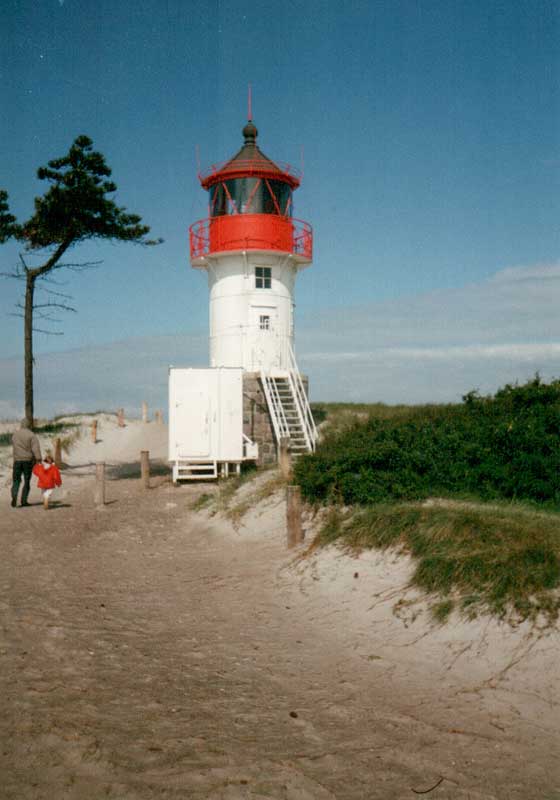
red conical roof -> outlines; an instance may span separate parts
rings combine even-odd
[[[208,189],[213,185],[224,180],[254,176],[280,180],[290,185],[292,189],[298,188],[300,181],[299,172],[287,164],[277,164],[264,155],[256,143],[258,130],[250,119],[242,131],[244,138],[244,144],[237,154],[228,161],[218,165],[213,165],[206,173],[199,176],[203,188]]]

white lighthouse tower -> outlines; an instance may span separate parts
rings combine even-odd
[[[294,331],[294,286],[298,270],[309,265],[312,259],[312,230],[308,224],[293,218],[293,192],[300,184],[299,177],[291,167],[274,163],[262,153],[256,142],[258,131],[250,120],[243,129],[244,144],[237,154],[222,165],[214,166],[200,177],[202,187],[209,191],[209,217],[194,224],[190,229],[191,261],[193,267],[207,270],[210,290],[210,366],[240,366],[249,371],[288,370],[291,366]]]
[[[242,422],[239,438],[244,444],[242,457],[255,457],[257,444],[261,463],[273,460],[283,440],[295,455],[314,449],[317,435],[307,399],[306,382],[299,373],[294,353],[294,290],[297,273],[312,262],[312,226],[293,217],[293,192],[300,184],[300,175],[291,166],[274,162],[262,153],[257,144],[258,131],[250,118],[243,130],[243,145],[236,155],[222,164],[215,165],[199,176],[202,187],[209,192],[209,216],[190,227],[190,257],[193,268],[207,271],[210,297],[210,371],[220,376],[218,383],[233,380],[232,375],[240,373]],[[237,389],[221,387],[219,400],[215,399],[209,404],[216,409],[216,418],[231,415],[231,409],[237,402]],[[221,459],[215,450],[207,463],[217,463],[239,463],[237,459]],[[190,378],[196,382],[201,378],[201,370],[190,370]],[[184,469],[183,476],[188,477],[189,469]],[[170,401],[170,425],[173,406]]]

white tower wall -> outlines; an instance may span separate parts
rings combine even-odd
[[[210,363],[212,367],[242,367],[249,372],[283,370],[289,369],[290,349],[293,345],[294,288],[297,266],[292,256],[280,253],[249,251],[223,254],[207,257],[210,300]],[[257,285],[267,282],[270,275],[270,287]],[[257,280],[257,269],[261,272]]]

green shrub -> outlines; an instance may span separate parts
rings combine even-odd
[[[507,385],[492,397],[482,397],[476,392],[468,393],[458,405],[414,407],[393,416],[371,414],[365,421],[355,420],[346,428],[328,433],[316,452],[300,459],[295,468],[295,477],[306,499],[312,501],[334,500],[349,504],[366,504],[387,501],[420,499],[432,495],[476,496],[485,499],[521,499],[560,505],[560,380],[545,385],[538,377],[521,386]]]

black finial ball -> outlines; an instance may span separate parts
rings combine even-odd
[[[254,143],[258,135],[258,131],[256,127],[250,119],[244,127],[242,131],[245,141],[245,143]]]

